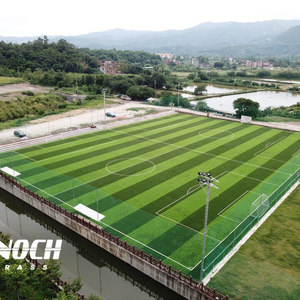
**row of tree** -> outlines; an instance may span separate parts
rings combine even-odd
[[[0,42],[0,64],[2,68],[6,68],[15,72],[23,72],[27,69],[33,71],[39,68],[43,70],[49,70],[82,73],[94,73],[99,65],[98,59],[94,56],[91,56],[81,51],[73,45],[62,39],[55,43],[49,43],[47,37],[43,38],[45,39],[39,38],[33,42],[31,42],[20,44],[16,44]]]
[[[155,89],[168,89],[177,87],[178,83],[178,76],[162,73],[160,69],[151,71],[145,69],[140,75],[118,75],[114,76],[103,74],[81,74],[75,73],[55,72],[54,70],[44,71],[40,69],[33,71],[27,69],[22,75],[24,79],[34,84],[48,86],[56,86],[60,88],[65,87],[77,87],[80,93],[102,94],[101,93],[104,87],[108,93],[115,94],[126,94],[133,99],[140,100],[144,100],[155,95]]]
[[[45,71],[51,70],[55,71],[93,74],[99,72],[99,61],[111,60],[116,62],[123,63],[124,73],[141,73],[144,66],[150,65],[152,66],[161,64],[161,60],[159,56],[141,51],[127,51],[105,50],[91,50],[87,48],[80,49],[69,43],[65,40],[61,39],[56,43],[50,43],[46,35],[44,38],[39,38],[35,41],[21,44],[16,44],[0,42],[0,65],[2,70],[9,70],[15,73],[21,73],[27,70],[34,71],[38,69]]]

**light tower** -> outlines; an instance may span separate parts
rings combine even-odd
[[[217,189],[219,188],[212,183],[215,182],[219,182],[216,178],[212,177],[213,176],[209,173],[202,172],[198,172],[198,181],[201,187],[204,185],[207,185],[206,204],[205,212],[204,227],[203,241],[202,256],[200,274],[200,280],[201,284],[203,280],[204,268],[204,263],[205,255],[206,241],[207,227],[208,215],[209,205],[210,187],[212,187]]]

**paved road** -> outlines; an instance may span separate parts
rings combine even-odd
[[[104,116],[104,110],[102,109],[96,110],[96,109],[84,111],[85,110],[80,110],[81,114],[75,115],[74,110],[60,117],[56,116],[57,120],[49,120],[52,116],[37,120],[41,123],[33,124],[28,124],[21,127],[7,129],[0,131],[0,152],[27,146],[29,145],[41,143],[89,132],[126,124],[136,122],[174,113],[174,110],[162,107],[155,107],[135,102],[130,102],[125,104],[116,106],[106,110],[116,114],[116,118],[109,118]],[[127,109],[132,108],[154,108],[159,111],[158,113],[149,115],[140,116],[143,110],[135,111]],[[13,132],[17,129],[23,130],[27,135],[28,139],[22,139],[14,137]],[[92,124],[96,125],[96,128],[90,128],[91,123]],[[84,124],[86,124],[82,129],[78,129]]]

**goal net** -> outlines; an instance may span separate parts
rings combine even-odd
[[[251,216],[255,217],[256,218],[261,218],[269,208],[270,207],[268,195],[264,194],[261,194],[251,205]]]

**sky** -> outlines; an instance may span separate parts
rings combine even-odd
[[[33,0],[11,0],[1,1],[0,10],[0,36],[34,37],[32,36],[78,35],[118,28],[130,30],[146,30],[159,31],[171,29],[179,30],[190,28],[205,22],[226,22],[230,21],[243,22],[252,22],[276,19],[285,20],[300,19],[299,11],[300,5],[296,0],[275,1],[271,0],[253,0],[249,1],[227,0],[185,0],[181,1],[159,0],[144,1],[140,0],[53,0],[49,1]]]

